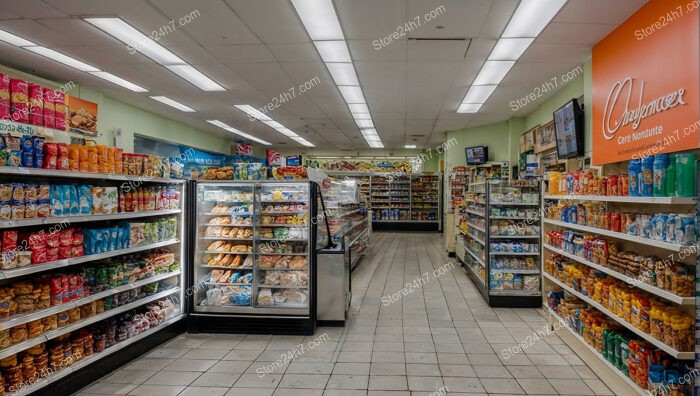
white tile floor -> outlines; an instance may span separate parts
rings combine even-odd
[[[455,261],[443,253],[441,233],[374,233],[372,249],[353,275],[353,296],[350,321],[346,328],[319,328],[313,337],[246,335],[185,334],[176,338],[84,389],[80,394],[179,395],[275,396],[288,395],[360,396],[471,395],[613,395],[603,382],[554,334],[535,342],[525,350],[506,359],[502,349],[513,347],[547,325],[538,309],[494,309],[487,306],[470,280]],[[426,272],[442,266],[453,260],[454,268],[388,305],[381,298],[396,292]],[[315,340],[319,345],[299,353],[290,352],[300,343],[307,345]],[[294,355],[290,363],[274,364],[283,355]]]

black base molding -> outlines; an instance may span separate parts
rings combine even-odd
[[[85,367],[38,390],[32,394],[45,396],[69,395],[74,393],[97,380],[112,373],[121,366],[132,362],[140,356],[171,339],[185,332],[185,318],[176,322],[135,343],[104,357]]]
[[[329,327],[345,327],[346,321],[339,321],[341,320],[336,321],[332,321],[328,320],[329,321],[319,321],[317,322],[318,326]]]
[[[537,308],[542,306],[542,296],[489,296],[489,306],[493,307],[504,308]]]
[[[241,316],[231,316],[207,314],[208,315],[199,315],[191,313],[188,317],[187,322],[187,330],[191,333],[217,333],[240,334],[264,334],[287,335],[313,335],[316,328],[316,321],[311,318],[298,318],[271,316],[267,317]]]

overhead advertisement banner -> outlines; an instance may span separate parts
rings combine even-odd
[[[592,160],[595,165],[617,162],[663,153],[669,153],[700,147],[698,121],[700,117],[699,90],[699,47],[698,2],[691,0],[651,0],[593,48],[592,67],[593,118],[592,133],[593,153]]]

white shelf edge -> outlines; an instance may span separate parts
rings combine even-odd
[[[567,322],[567,326],[562,327],[566,329],[580,342],[600,360],[618,376],[629,386],[637,392],[638,394],[643,396],[652,395],[649,391],[645,390],[640,387],[631,379],[623,374],[619,369],[614,366],[602,356],[602,354],[584,340],[583,337],[578,334],[572,329]],[[544,303],[542,308],[545,308],[550,315],[557,319],[561,323],[566,323],[563,319],[548,306]]]
[[[0,279],[9,279],[27,275],[47,270],[67,267],[77,264],[90,262],[99,260],[158,248],[180,243],[178,238],[168,240],[159,242],[152,244],[139,246],[92,255],[88,255],[57,261],[50,263],[39,264],[15,269],[4,270],[0,271]]]
[[[614,231],[572,223],[568,223],[557,220],[547,219],[543,219],[543,223],[562,227],[606,236],[614,238],[656,247],[672,251],[679,252],[683,251],[685,249],[692,249],[692,245],[687,245],[675,244],[651,239]]]
[[[556,284],[566,291],[592,306],[607,316],[657,347],[663,350],[671,356],[677,359],[684,360],[694,360],[695,353],[691,351],[686,352],[678,351],[647,333],[637,328],[612,312],[605,307],[560,281],[550,274],[545,271],[543,273],[544,277]]]
[[[18,353],[29,348],[57,337],[71,332],[113,316],[127,311],[134,308],[168,296],[180,291],[179,286],[138,300],[122,306],[106,311],[72,324],[44,333],[40,336],[20,343],[4,349],[0,351],[0,360],[14,354]]]
[[[620,273],[608,267],[588,261],[581,257],[572,254],[548,244],[543,243],[543,247],[546,249],[597,270],[603,272],[620,280],[624,281],[629,285],[636,285],[633,287],[637,287],[650,293],[680,305],[695,305],[695,297],[681,297],[670,292],[645,283],[636,279]]]
[[[154,177],[143,175],[138,176],[134,175],[83,172],[65,171],[50,169],[30,168],[20,167],[2,166],[0,169],[0,175],[11,175],[34,176],[66,178],[76,179],[97,180],[133,181],[172,184],[183,184],[185,180]]]
[[[558,200],[581,201],[615,202],[626,203],[658,204],[679,205],[693,205],[697,204],[697,198],[693,197],[644,197],[622,196],[608,196],[586,195],[561,195],[545,194],[544,199]]]
[[[467,252],[485,269],[486,267],[486,266],[483,260],[480,258],[473,252],[468,248],[470,247],[465,246],[465,251]]]
[[[475,224],[468,222],[465,223],[468,225],[468,226],[477,230],[485,233],[486,232],[485,228],[478,226]]]
[[[99,221],[145,218],[159,216],[178,214],[183,211],[180,209],[174,209],[170,210],[163,210],[140,212],[128,212],[112,214],[103,214],[72,216],[50,217],[41,218],[21,219],[4,221],[0,226],[0,229],[34,226],[39,225],[45,225],[60,224],[65,222],[70,223],[77,223]]]

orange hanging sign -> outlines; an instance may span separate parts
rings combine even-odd
[[[592,160],[595,165],[617,162],[662,153],[668,153],[700,147],[699,131],[700,107],[699,95],[700,81],[700,54],[698,1],[690,0],[651,0],[593,48],[592,69],[593,91]]]

